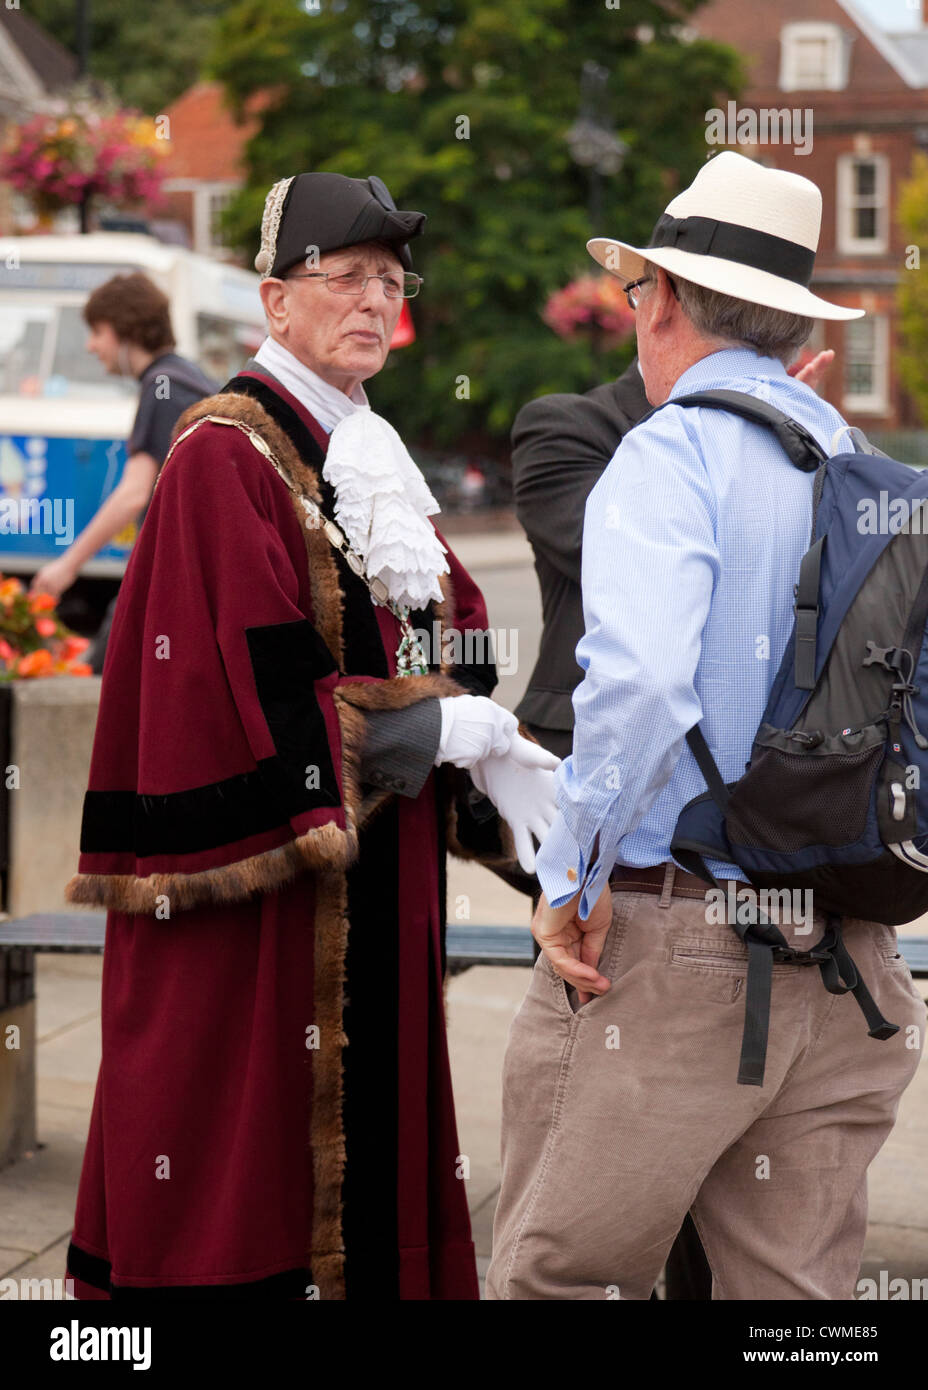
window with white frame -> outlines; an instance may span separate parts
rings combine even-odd
[[[228,247],[228,238],[222,227],[222,215],[231,201],[232,189],[223,189],[209,193],[209,236],[211,249],[218,249]]]
[[[862,414],[885,414],[889,408],[888,389],[889,375],[888,366],[889,335],[887,315],[869,314],[863,318],[845,323],[843,405],[846,410]]]
[[[880,155],[847,155],[839,157],[837,167],[837,241],[839,253],[881,254],[887,250],[889,198],[889,167],[887,157]]]
[[[221,215],[238,186],[231,182],[198,183],[194,192],[194,249],[203,254],[221,256],[228,253],[228,243],[221,227]]]
[[[849,72],[850,38],[837,24],[814,22],[798,22],[782,26],[781,35],[779,86],[783,91],[804,90],[842,90],[847,86]]]

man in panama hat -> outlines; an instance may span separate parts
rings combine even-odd
[[[728,925],[708,915],[704,882],[673,863],[670,844],[678,813],[706,784],[683,737],[698,722],[726,783],[740,775],[792,626],[793,583],[812,528],[811,476],[794,468],[771,432],[733,413],[674,405],[675,398],[708,389],[739,390],[769,402],[802,423],[826,450],[845,425],[839,414],[786,371],[817,318],[852,319],[862,311],[825,301],[809,290],[821,219],[821,194],[810,180],[725,152],[708,163],[660,217],[648,248],[600,237],[587,243],[593,258],[623,281],[636,319],[639,360],[648,401],[665,407],[629,432],[589,497],[584,525],[582,583],[586,631],[576,650],[585,677],[576,692],[573,751],[556,774],[559,812],[536,860],[543,893],[532,927],[543,952],[509,1039],[503,1086],[502,1183],[486,1290],[490,1299],[647,1299],[686,1212],[692,1208],[720,1300],[852,1298],[866,1229],[866,1170],[888,1134],[919,1057],[905,1045],[907,1023],[923,1026],[924,1007],[886,926],[845,920],[845,934],[878,1003],[903,1026],[878,1047],[867,1036],[853,1002],[828,995],[817,972],[791,964],[774,965],[772,1020],[762,1085],[737,1085],[747,951]],[[818,912],[811,923],[778,924],[792,946],[808,951],[826,925]],[[708,861],[711,872],[743,889],[744,875],[730,864]]]

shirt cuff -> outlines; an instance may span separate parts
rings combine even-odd
[[[568,829],[561,813],[558,813],[536,856],[536,874],[549,904],[556,908],[576,896],[584,877],[586,867],[582,853],[576,840]]]
[[[612,866],[600,856],[592,865],[588,865],[587,856],[567,827],[562,814],[558,814],[536,855],[536,873],[548,903],[556,908],[573,899],[581,891],[579,914],[582,920],[588,919],[591,910],[608,879]]]

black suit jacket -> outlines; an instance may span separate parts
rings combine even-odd
[[[573,726],[572,693],[583,675],[575,659],[575,649],[584,631],[580,580],[583,521],[587,497],[614,454],[623,436],[650,408],[636,358],[621,376],[584,394],[552,394],[528,402],[517,415],[512,431],[512,470],[516,513],[532,544],[542,600],[543,630],[538,660],[516,713],[540,740],[561,757],[569,753]]]

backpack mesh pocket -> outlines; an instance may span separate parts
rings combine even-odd
[[[865,833],[873,785],[885,753],[884,731],[873,728],[850,735],[827,738],[816,748],[793,751],[782,746],[790,735],[771,730],[772,739],[756,742],[750,768],[733,789],[727,808],[726,823],[730,843],[752,848],[787,853],[818,845],[835,847],[856,843]]]

